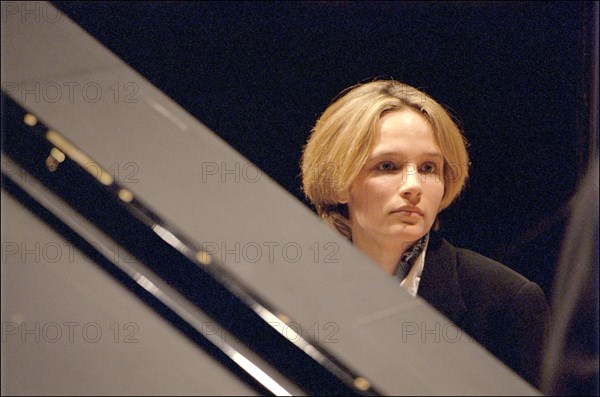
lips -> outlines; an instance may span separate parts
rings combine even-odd
[[[402,206],[392,211],[392,213],[405,213],[409,215],[417,215],[424,216],[424,213],[418,207],[410,206]]]

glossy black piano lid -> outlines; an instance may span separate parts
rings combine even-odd
[[[2,151],[84,217],[126,249],[136,258],[276,369],[288,379],[308,394],[339,395],[375,395],[380,393],[372,386],[360,390],[355,382],[361,376],[352,372],[339,361],[310,341],[302,340],[317,351],[318,361],[280,333],[256,312],[256,307],[272,313],[271,308],[247,290],[244,285],[221,267],[217,258],[211,258],[211,266],[204,266],[194,256],[202,247],[195,247],[171,225],[167,224],[135,198],[130,202],[119,199],[120,185],[116,182],[105,185],[68,156],[52,173],[46,163],[53,146],[45,136],[50,127],[39,121],[31,127],[22,121],[29,112],[2,92]],[[32,211],[81,250],[119,282],[128,288],[191,339],[262,394],[271,392],[241,369],[193,327],[141,287],[116,265],[98,253],[93,246],[44,208],[3,174],[1,187],[16,197]],[[153,226],[167,231],[176,237],[185,247],[176,248],[159,236]]]

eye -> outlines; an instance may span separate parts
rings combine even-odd
[[[436,173],[438,169],[438,167],[437,163],[433,162],[425,162],[420,166],[421,171],[427,174]]]
[[[385,161],[380,163],[379,163],[376,168],[379,170],[384,171],[392,171],[397,169],[394,163],[389,161]]]

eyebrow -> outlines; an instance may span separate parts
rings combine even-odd
[[[369,159],[373,159],[381,157],[394,156],[404,156],[404,154],[399,152],[393,151],[384,151],[376,153],[377,152],[370,156],[369,155]],[[422,153],[421,157],[429,157],[427,158],[433,157],[441,159],[443,159],[443,155],[440,152],[436,151],[434,152],[428,152]]]

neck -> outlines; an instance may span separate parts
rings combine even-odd
[[[400,259],[404,253],[414,242],[405,242],[397,240],[386,242],[362,238],[358,236],[353,236],[353,244],[369,257],[381,268],[387,273],[391,275],[395,274],[396,269]]]

